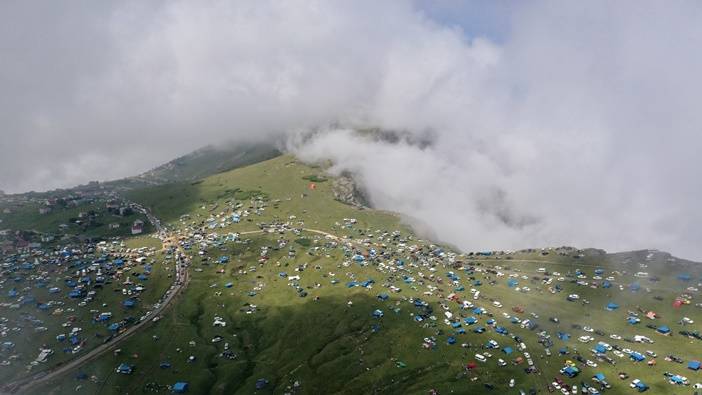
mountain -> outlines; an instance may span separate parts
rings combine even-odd
[[[54,394],[73,393],[78,386],[87,393],[112,394],[173,391],[175,382],[187,383],[188,393],[229,394],[335,394],[520,393],[545,393],[565,385],[613,394],[631,393],[630,382],[639,378],[654,393],[689,393],[689,386],[668,383],[675,374],[694,384],[697,373],[687,369],[687,363],[702,356],[702,340],[693,323],[702,320],[697,282],[702,276],[700,264],[650,250],[610,254],[602,250],[567,247],[539,248],[516,251],[456,251],[435,241],[420,239],[397,215],[339,201],[334,178],[324,174],[324,168],[302,163],[288,154],[200,179],[129,190],[123,196],[161,220],[163,251],[153,257],[153,270],[172,275],[173,257],[182,254],[189,276],[167,308],[157,313],[143,313],[148,323],[105,353],[48,381],[40,381],[28,393]],[[99,293],[97,299],[75,313],[105,303],[99,310],[122,311]],[[106,323],[81,324],[104,337],[108,332]],[[44,324],[51,331],[67,331],[51,321],[48,316]],[[156,302],[143,295],[138,302],[146,307]],[[600,372],[605,377],[598,383],[591,378]],[[60,343],[47,339],[49,347],[60,348]],[[69,298],[66,308],[77,303]]]
[[[186,181],[194,181],[218,173],[267,160],[282,154],[273,144],[265,143],[229,143],[219,146],[206,146],[155,168],[136,177],[136,179],[152,184],[162,184]]]
[[[331,177],[322,165],[306,164],[263,145],[225,150],[206,147],[134,178],[129,188],[94,187],[56,199],[32,194],[15,198],[11,210],[0,217],[10,229],[1,237],[5,281],[0,283],[8,301],[2,305],[7,332],[0,357],[7,364],[0,374],[6,392],[72,394],[78,386],[88,393],[122,393],[171,391],[175,382],[187,382],[190,393],[463,393],[539,391],[583,384],[608,393],[628,393],[631,380],[639,378],[655,392],[686,393],[688,387],[669,384],[670,376],[690,377],[685,365],[702,355],[702,336],[693,328],[702,318],[698,284],[702,271],[700,264],[650,250],[617,253],[570,247],[537,248],[518,251],[460,251],[416,235],[397,214],[369,209],[349,176]],[[151,235],[130,237],[132,222],[148,222],[143,230]],[[590,380],[598,372],[605,376],[606,385]],[[129,214],[116,213],[121,207],[130,207]],[[36,357],[38,341],[45,356]]]

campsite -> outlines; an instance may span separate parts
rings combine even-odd
[[[166,271],[169,251],[184,255],[190,282],[171,306],[109,352],[71,372],[30,389],[31,393],[290,393],[464,393],[468,392],[561,393],[690,393],[698,378],[702,346],[696,323],[702,320],[698,286],[702,273],[696,264],[654,250],[609,254],[601,250],[560,247],[507,251],[460,251],[418,237],[396,215],[347,204],[334,199],[333,184],[322,167],[306,165],[287,155],[199,180],[129,191],[124,198],[144,208],[164,225],[163,239],[172,248],[155,252],[156,267]],[[105,301],[109,306],[122,303],[122,294],[118,301]],[[150,235],[127,241],[136,244]],[[57,341],[47,333],[47,344]]]

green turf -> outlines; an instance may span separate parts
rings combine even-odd
[[[515,393],[533,388],[543,393],[556,376],[569,383],[591,382],[595,372],[603,372],[613,387],[605,394],[635,393],[627,386],[633,378],[642,378],[651,388],[650,393],[690,393],[692,388],[669,385],[662,374],[667,371],[687,376],[692,384],[702,381],[700,374],[662,358],[671,352],[687,361],[702,358],[702,342],[681,337],[677,331],[696,328],[702,319],[698,291],[685,291],[702,276],[699,266],[685,261],[669,261],[661,254],[648,261],[645,252],[608,255],[598,251],[552,250],[546,255],[533,251],[485,256],[458,256],[454,262],[438,259],[422,268],[422,263],[436,247],[429,242],[416,239],[396,215],[349,206],[332,199],[332,182],[320,182],[312,189],[307,178],[319,176],[320,169],[304,165],[288,155],[207,178],[199,182],[174,184],[134,191],[127,196],[147,206],[175,232],[188,239],[192,227],[203,228],[214,240],[200,257],[196,244],[189,252],[193,257],[190,285],[160,321],[123,343],[120,355],[109,354],[79,369],[94,379],[76,381],[75,372],[32,392],[37,394],[74,392],[110,394],[146,393],[159,386],[164,394],[175,381],[188,381],[191,393],[230,394],[274,393],[351,394],[369,393],[426,394],[433,388],[440,393]],[[657,365],[651,367],[614,356],[616,366],[598,361],[598,368],[583,366],[581,375],[571,381],[558,372],[573,355],[558,356],[558,348],[565,346],[594,361],[590,350],[599,340],[638,351],[652,350],[658,354]],[[522,337],[540,373],[525,374],[526,363],[514,366],[510,360],[520,355],[514,340],[489,328],[482,334],[471,333],[474,326],[485,326],[489,318],[482,314],[477,325],[461,325],[468,333],[460,334],[444,322],[444,307],[461,319],[475,314],[446,299],[450,293],[484,308],[511,333]],[[224,234],[259,230],[259,223],[288,222],[294,227],[314,229],[353,238],[358,253],[372,248],[392,250],[392,257],[363,266],[352,260],[353,252],[312,231],[247,234],[238,241],[225,241]],[[493,356],[470,372],[465,367],[491,338],[516,350],[509,358],[499,350],[490,350]],[[581,269],[590,283],[597,267],[614,278],[610,289],[576,285],[575,269]],[[420,311],[410,302],[418,297],[429,303],[437,320],[414,321],[413,315]],[[626,323],[627,311],[656,311],[662,317],[633,326]],[[655,339],[654,345],[634,344],[608,338],[613,333],[629,338],[638,333]],[[587,345],[576,338],[587,333],[573,325],[591,326],[606,333]],[[511,323],[504,315],[532,318],[540,326],[534,332]],[[551,277],[563,290],[552,294],[538,269],[562,273]],[[550,358],[537,340],[539,331],[546,330],[554,341]],[[378,265],[402,259],[409,270],[393,274]],[[662,336],[645,327],[646,323],[671,326],[673,336]],[[122,362],[136,366],[133,375],[122,375],[113,371]],[[637,271],[648,271],[660,277],[659,283],[633,277]],[[684,293],[690,294],[691,304],[672,308],[674,299]],[[520,292],[507,286],[508,275],[513,275],[528,292]],[[234,211],[249,210],[237,225],[226,220]],[[348,281],[375,280],[371,288],[345,286]],[[297,290],[279,272],[301,276]],[[456,272],[463,292],[448,280],[447,271]],[[421,345],[428,336],[436,339],[436,349],[428,350]],[[590,304],[565,300],[570,293],[577,293]],[[675,278],[681,272],[691,273],[693,281],[683,283]],[[571,333],[572,339],[566,343],[555,336],[560,331]],[[686,328],[677,323],[685,315],[696,322]],[[381,234],[398,230],[399,236],[378,241]],[[223,317],[227,327],[213,327],[214,317]],[[610,300],[621,305],[617,311],[604,310]],[[421,247],[421,260],[407,248],[413,245]],[[214,263],[223,254],[232,258],[225,265]],[[268,247],[267,261],[260,262],[261,247]],[[632,293],[628,287],[633,282],[641,283],[641,290]],[[258,379],[269,380],[265,389],[256,390]],[[235,358],[223,358],[225,342]],[[479,300],[472,299],[471,287],[481,291]],[[631,377],[624,382],[616,377],[621,370]],[[415,282],[407,285],[401,275],[414,276]],[[390,284],[403,289],[398,294],[388,291]],[[384,311],[382,319],[371,316],[375,309]],[[497,358],[505,358],[507,366],[497,367]],[[453,346],[446,343],[452,334],[458,341]],[[377,296],[387,292],[391,297],[383,302]],[[512,311],[517,305],[525,308],[523,314]],[[171,363],[169,370],[158,367],[163,362]],[[507,387],[511,377],[517,382],[514,388]],[[549,322],[548,317],[559,317],[560,323]],[[209,220],[224,226],[208,227]],[[224,339],[213,344],[215,335]],[[484,384],[495,385],[490,392]]]

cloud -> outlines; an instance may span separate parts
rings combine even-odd
[[[696,170],[702,115],[696,108],[700,100],[702,54],[696,50],[702,31],[698,22],[702,7],[693,1],[665,5],[654,2],[526,2],[509,10],[497,6],[481,12],[496,24],[480,28],[478,4],[456,8],[431,2],[178,2],[75,3],[73,7],[54,7],[28,2],[7,2],[0,5],[0,45],[6,55],[0,60],[2,144],[0,148],[0,187],[10,191],[51,188],[91,180],[131,175],[213,141],[225,139],[263,139],[329,124],[344,125],[318,133],[304,146],[290,146],[306,159],[333,158],[337,171],[350,170],[358,174],[375,205],[407,214],[427,224],[438,237],[467,249],[503,249],[562,244],[620,249],[656,247],[698,259],[702,211],[697,209],[702,184]],[[415,139],[426,139],[431,145],[368,140],[347,129],[370,126],[403,131]],[[501,34],[498,38],[481,36],[481,30],[491,33],[497,25]]]

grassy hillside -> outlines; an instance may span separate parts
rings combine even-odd
[[[698,264],[647,251],[616,254],[568,248],[514,252],[458,253],[417,238],[393,214],[351,207],[333,199],[332,188],[319,169],[302,164],[290,156],[281,156],[269,161],[208,177],[201,181],[159,186],[130,192],[128,197],[143,204],[164,220],[193,259],[190,269],[192,281],[175,305],[157,323],[123,343],[119,354],[110,354],[49,385],[32,390],[36,394],[83,393],[126,394],[159,392],[168,394],[176,381],[188,381],[190,394],[329,394],[390,393],[394,394],[461,393],[546,393],[556,378],[570,385],[596,385],[591,376],[602,372],[612,388],[602,391],[613,394],[634,393],[629,384],[635,377],[644,381],[653,393],[691,393],[690,387],[669,384],[664,372],[686,376],[691,384],[702,381],[701,373],[686,369],[688,361],[702,358],[702,341],[679,334],[684,330],[694,330],[702,319],[698,287],[702,273]],[[628,355],[617,356],[612,348],[597,356],[592,350],[600,342],[645,355],[643,362],[633,362]],[[581,370],[576,378],[567,378],[558,371],[568,364]],[[121,362],[135,367],[129,375],[114,372]],[[634,343],[634,335],[646,335],[654,344]],[[656,327],[670,326],[671,335],[658,334]],[[671,353],[685,363],[665,361]],[[595,339],[584,344],[577,338],[590,335]],[[629,316],[638,316],[640,323],[628,324]],[[658,318],[645,318],[648,311],[656,311]],[[475,354],[491,354],[482,363]],[[618,309],[606,310],[609,302],[618,304]],[[684,316],[695,324],[680,324]],[[617,378],[622,371],[629,377],[624,380]],[[490,339],[499,346],[489,350]],[[90,379],[75,379],[80,372]],[[534,371],[526,372],[531,359]]]
[[[280,152],[274,145],[267,143],[227,143],[216,146],[207,146],[175,159],[135,177],[131,177],[113,182],[112,184],[133,188],[148,185],[161,185],[170,183],[195,181],[211,175],[256,163],[279,156]]]

